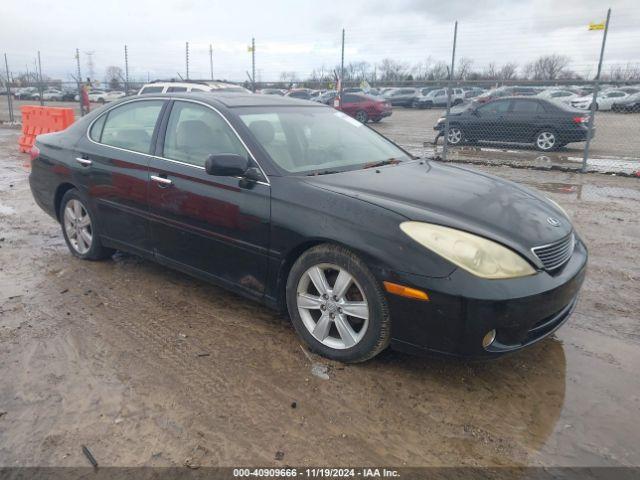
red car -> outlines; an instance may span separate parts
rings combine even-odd
[[[392,115],[392,105],[385,100],[363,94],[345,93],[342,98],[341,106],[337,108],[361,122],[365,123],[370,120],[375,123],[379,122],[383,118]]]

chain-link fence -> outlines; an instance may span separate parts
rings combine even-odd
[[[106,103],[124,95],[135,95],[141,86],[155,79],[173,80],[214,79],[229,80],[261,93],[284,94],[317,100],[333,106],[336,96],[342,100],[339,108],[371,125],[413,153],[445,161],[502,164],[532,168],[551,168],[640,175],[640,57],[638,50],[637,12],[631,8],[613,11],[610,29],[606,11],[587,11],[563,18],[536,13],[532,18],[499,18],[488,24],[468,21],[422,27],[410,25],[399,27],[383,38],[364,26],[292,38],[280,33],[241,42],[194,43],[176,42],[159,50],[143,45],[102,44],[92,50],[25,52],[8,52],[0,69],[0,122],[20,122],[20,105],[37,104],[74,107],[80,116],[80,87],[88,84],[93,104]]]

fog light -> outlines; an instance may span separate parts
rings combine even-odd
[[[494,341],[496,337],[496,330],[494,329],[487,332],[487,334],[483,337],[482,344],[483,348],[487,349]]]

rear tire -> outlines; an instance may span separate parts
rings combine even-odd
[[[559,147],[559,143],[558,139],[557,134],[554,130],[546,128],[539,131],[535,136],[534,140],[535,148],[540,151],[549,152],[555,150]]]
[[[86,200],[82,197],[77,189],[70,189],[64,195],[61,201],[60,206],[59,217],[62,228],[64,238],[70,251],[74,256],[86,260],[101,260],[110,258],[116,251],[102,246],[99,237],[99,232],[97,226],[96,217],[91,211]]]
[[[375,356],[387,347],[390,341],[391,323],[386,299],[381,286],[363,261],[351,251],[343,247],[329,244],[322,244],[307,250],[294,264],[289,274],[286,286],[287,307],[295,329],[312,351],[331,359],[343,362],[363,362]]]

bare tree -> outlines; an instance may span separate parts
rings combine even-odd
[[[115,90],[119,90],[121,87],[121,81],[123,78],[123,71],[121,67],[117,66],[109,66],[106,68],[105,75],[106,83],[108,84],[110,89]]]
[[[625,65],[613,65],[609,68],[609,72],[606,76],[609,80],[614,81],[620,81],[625,82],[632,81],[636,81],[640,80],[640,64],[636,63],[628,63]]]
[[[552,54],[548,55],[544,55],[529,64],[525,67],[526,77],[536,80],[554,80],[560,78],[567,68],[571,60],[568,56],[556,54]]]
[[[460,80],[465,80],[470,75],[472,70],[473,60],[465,57],[461,57],[458,61],[455,67],[454,72],[455,77]]]
[[[390,58],[386,58],[381,61],[377,68],[381,79],[383,81],[391,82],[405,80],[408,74],[409,69],[409,65],[405,63],[396,61]]]
[[[503,65],[499,70],[498,75],[501,80],[506,80],[515,79],[517,72],[517,64],[513,62],[508,62]]]

